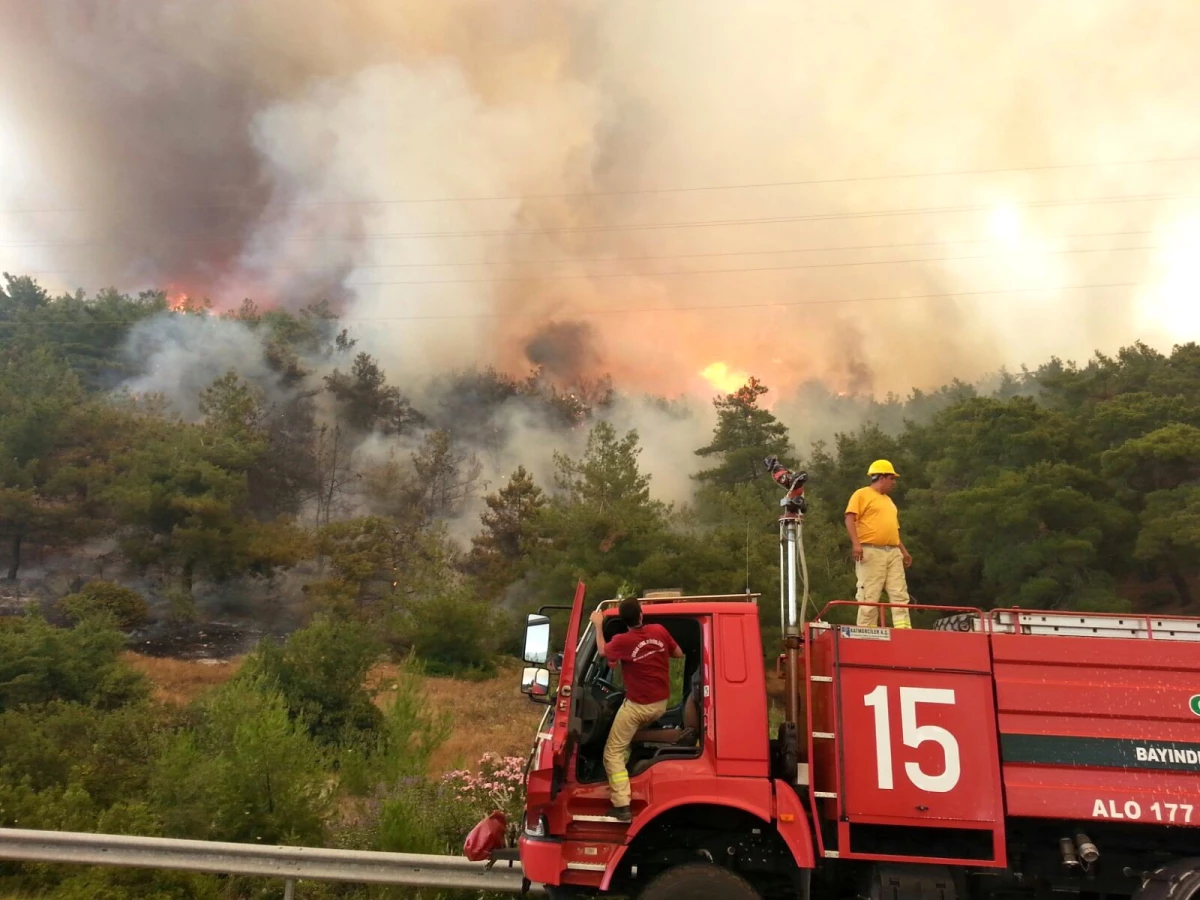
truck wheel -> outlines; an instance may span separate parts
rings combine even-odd
[[[710,863],[686,863],[669,869],[655,877],[638,896],[640,900],[719,900],[761,900],[760,895],[747,881],[730,871]]]
[[[960,613],[953,615],[942,617],[936,620],[932,630],[965,632],[977,631],[979,618],[978,614],[972,613]]]
[[[1200,858],[1189,858],[1175,861],[1148,874],[1139,889],[1134,892],[1132,900],[1193,900],[1200,892]]]

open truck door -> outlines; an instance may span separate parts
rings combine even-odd
[[[542,730],[538,735],[527,779],[527,808],[531,813],[539,807],[551,802],[561,788],[579,730],[575,694],[577,648],[582,628],[585,586],[581,580],[577,585],[564,640],[558,686]],[[549,619],[543,616],[532,617],[526,631],[526,662],[530,655],[538,656],[541,645],[540,631],[534,636],[534,629],[545,628],[547,655],[541,662],[548,658]]]

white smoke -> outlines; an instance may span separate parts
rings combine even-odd
[[[1079,358],[1141,339],[1160,347],[1197,337],[1195,247],[1200,238],[1200,76],[1200,7],[1189,0],[1063,4],[771,0],[739,7],[686,0],[518,2],[354,0],[164,0],[160,3],[0,0],[1,155],[22,158],[21,178],[0,185],[0,203],[45,211],[3,218],[0,261],[13,270],[49,271],[53,287],[193,285],[227,309],[249,294],[266,306],[328,298],[341,305],[354,335],[407,392],[419,395],[425,380],[457,367],[495,365],[520,378],[538,358],[563,381],[610,372],[619,391],[689,398],[699,412],[682,423],[631,402],[612,415],[642,432],[645,463],[663,497],[683,497],[711,424],[710,387],[699,373],[714,361],[763,378],[801,445],[836,428],[788,397],[813,378],[838,393],[882,396],[1058,357]],[[232,358],[257,378],[262,357],[234,327],[207,342],[143,328],[132,346],[150,357],[154,375],[137,384],[188,392]],[[553,441],[514,407],[511,442],[487,462],[497,480],[522,461],[546,480]]]
[[[272,391],[278,379],[267,364],[260,336],[239,321],[206,316],[170,316],[160,315],[141,322],[131,330],[125,349],[129,365],[141,370],[121,386],[133,394],[161,394],[176,412],[191,421],[200,418],[199,398],[202,391],[231,370],[266,391]]]

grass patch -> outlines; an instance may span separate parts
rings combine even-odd
[[[528,752],[545,707],[530,701],[519,692],[520,662],[504,659],[493,677],[482,680],[431,676],[423,679],[424,694],[437,710],[450,715],[452,732],[449,739],[432,755],[428,774],[436,775],[473,764],[489,751],[504,756],[525,756]],[[210,690],[229,680],[239,669],[244,659],[239,657],[216,665],[193,660],[165,659],[127,652],[122,657],[151,681],[156,699],[174,706],[183,706]],[[373,667],[367,678],[367,687],[379,689],[374,701],[384,709],[395,696],[389,685],[394,684],[398,669],[395,664],[385,663]]]
[[[149,679],[153,687],[153,696],[157,701],[183,707],[207,691],[226,682],[237,672],[243,661],[243,656],[228,660],[215,660],[206,662],[153,657],[127,651],[122,654],[123,659]]]

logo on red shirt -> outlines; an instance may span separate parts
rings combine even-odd
[[[630,657],[631,661],[637,662],[657,652],[665,652],[666,648],[662,641],[650,638],[642,641],[635,646],[632,651]]]
[[[669,669],[671,653],[675,651],[677,645],[667,630],[660,625],[650,624],[615,636],[609,643],[607,653],[611,667],[621,664],[627,699],[636,703],[648,704],[667,699],[670,693]]]

